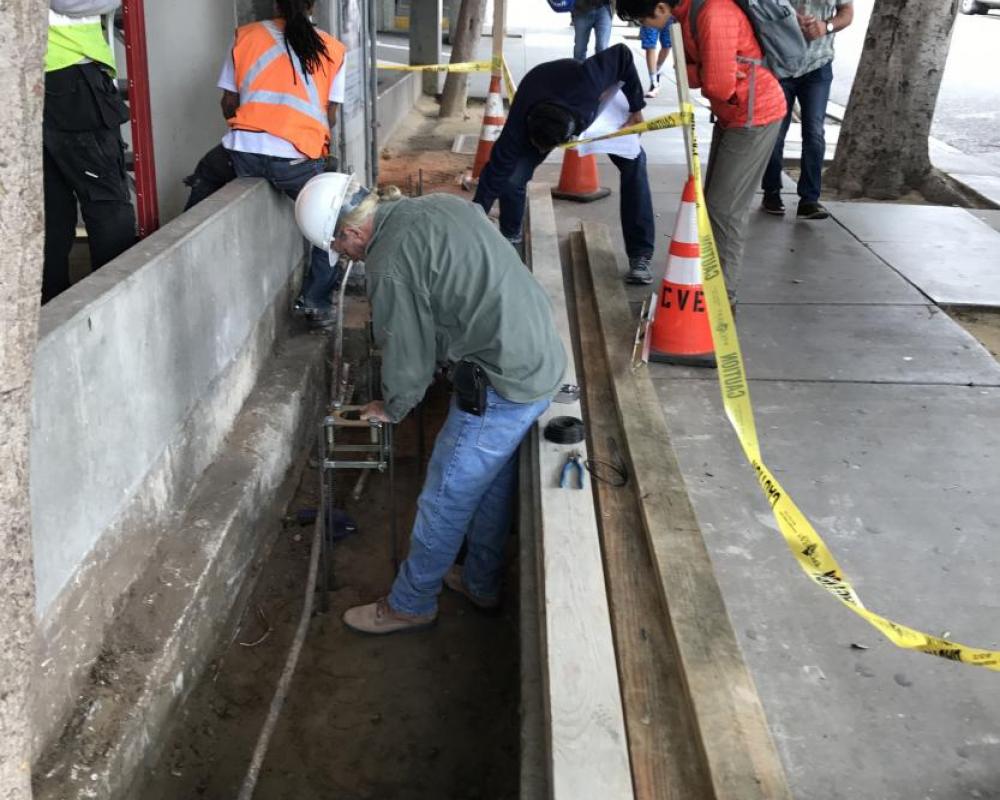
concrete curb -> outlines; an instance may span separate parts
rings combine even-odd
[[[325,337],[301,336],[287,341],[261,373],[259,382],[238,416],[221,454],[203,474],[174,532],[165,537],[149,566],[130,591],[59,743],[38,761],[35,800],[64,800],[71,797],[115,798],[128,796],[130,788],[157,756],[173,712],[194,685],[252,585],[258,563],[267,554],[282,511],[298,481],[294,466],[311,440],[323,401]]]

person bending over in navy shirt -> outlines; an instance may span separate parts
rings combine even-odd
[[[540,64],[527,73],[518,88],[502,131],[481,174],[474,200],[488,213],[498,198],[500,203],[500,230],[515,246],[521,242],[527,182],[552,149],[581,133],[594,121],[602,98],[608,90],[621,89],[628,101],[631,115],[625,124],[640,123],[645,103],[642,84],[635,68],[631,51],[623,44],[617,44],[581,62],[571,59],[562,59]],[[620,172],[620,217],[629,263],[628,282],[646,284],[653,282],[649,267],[654,248],[655,226],[644,152],[641,148],[638,157],[630,159],[614,155],[609,156]]]

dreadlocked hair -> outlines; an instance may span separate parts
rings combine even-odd
[[[276,0],[277,9],[285,21],[285,41],[286,49],[290,48],[296,55],[306,76],[320,71],[323,67],[323,58],[328,56],[325,44],[317,32],[307,12],[314,6],[314,0]]]

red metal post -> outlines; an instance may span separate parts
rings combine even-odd
[[[149,87],[145,21],[144,16],[144,0],[122,0],[129,93],[128,97],[131,120],[132,144],[134,155],[138,224],[140,237],[148,236],[158,228],[159,220]]]

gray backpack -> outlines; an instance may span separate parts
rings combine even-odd
[[[805,64],[808,45],[800,29],[795,10],[788,0],[733,0],[748,17],[764,55],[764,63],[779,79],[796,76]],[[693,0],[689,17],[692,36],[697,40],[697,18],[706,0]]]

